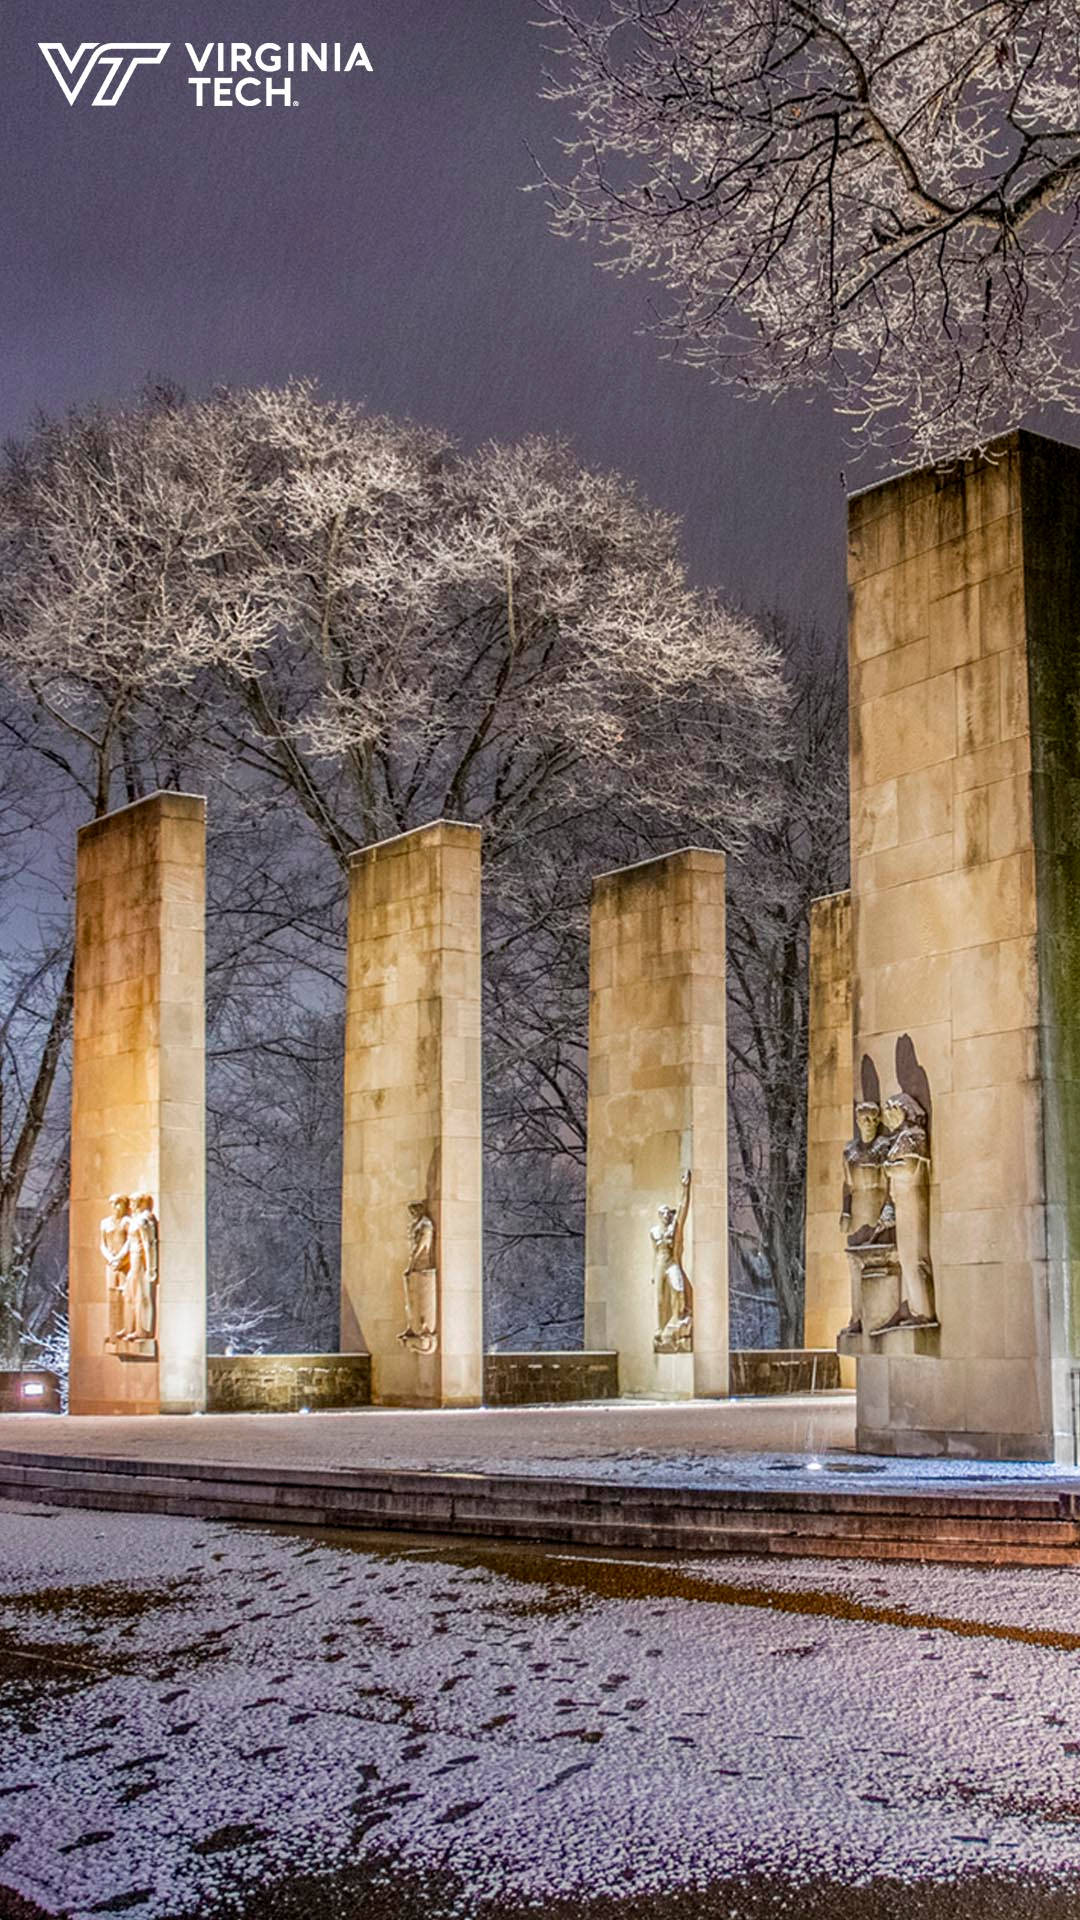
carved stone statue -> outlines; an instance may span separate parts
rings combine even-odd
[[[662,1204],[658,1209],[658,1224],[649,1230],[653,1248],[653,1281],[656,1292],[658,1330],[654,1336],[653,1345],[655,1353],[691,1352],[693,1340],[693,1289],[682,1263],[685,1226],[690,1204],[691,1171],[685,1170],[681,1176],[682,1196],[678,1208]]]
[[[101,1243],[110,1275],[110,1331],[105,1350],[123,1358],[155,1358],[158,1349],[155,1335],[156,1293],[159,1270],[159,1232],[151,1194],[141,1193],[131,1200],[126,1196],[114,1196],[111,1203],[114,1212],[102,1222]]]
[[[154,1336],[155,1304],[154,1294],[158,1278],[159,1244],[158,1227],[151,1194],[144,1193],[136,1196],[129,1226],[129,1268],[126,1295],[127,1310],[124,1337],[130,1340],[152,1340]]]
[[[851,1275],[851,1319],[838,1338],[841,1343],[863,1335],[876,1339],[897,1329],[937,1327],[930,1251],[929,1184],[930,1161],[926,1113],[918,1100],[904,1091],[889,1094],[882,1108],[874,1101],[861,1101],[856,1108],[856,1134],[844,1149],[845,1204],[840,1223],[847,1230],[846,1247]]]
[[[899,1297],[893,1314],[871,1333],[879,1334],[897,1327],[937,1326],[930,1254],[929,1183],[930,1161],[925,1111],[912,1095],[897,1090],[888,1095],[883,1114],[890,1134],[885,1168],[896,1221],[895,1232],[899,1271]]]
[[[105,1261],[108,1314],[108,1347],[122,1335],[124,1326],[124,1295],[128,1272],[128,1232],[130,1209],[129,1195],[115,1194],[110,1197],[110,1213],[100,1222],[100,1251]]]
[[[855,1108],[856,1132],[843,1151],[845,1183],[841,1227],[846,1233],[851,1292],[851,1318],[840,1338],[857,1335],[863,1331],[863,1275],[870,1245],[883,1248],[893,1243],[885,1161],[890,1141],[883,1131],[881,1108],[876,1101],[862,1100]]]
[[[428,1212],[426,1200],[410,1204],[410,1260],[403,1274],[406,1326],[398,1337],[401,1343],[412,1350],[429,1353],[437,1348],[437,1268],[435,1250],[435,1225]]]

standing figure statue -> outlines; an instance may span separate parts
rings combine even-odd
[[[437,1344],[437,1271],[435,1253],[435,1226],[425,1201],[410,1203],[410,1260],[403,1274],[406,1326],[398,1338],[402,1344],[420,1352],[433,1352]]]
[[[855,1109],[856,1132],[843,1149],[844,1199],[840,1225],[845,1234],[850,1277],[851,1316],[848,1324],[842,1331],[840,1338],[857,1335],[863,1331],[863,1269],[871,1246],[891,1244],[894,1234],[885,1163],[891,1141],[883,1129],[882,1109],[877,1101],[865,1100],[858,1102]]]
[[[930,1247],[930,1161],[926,1114],[919,1102],[907,1092],[897,1091],[888,1094],[883,1113],[889,1132],[885,1170],[895,1214],[896,1251],[899,1264],[899,1301],[892,1315],[871,1332],[878,1333],[901,1327],[937,1326]]]
[[[129,1265],[128,1237],[131,1199],[125,1194],[113,1194],[109,1200],[110,1212],[100,1223],[100,1250],[106,1266],[106,1281],[108,1312],[108,1341],[114,1341],[123,1335],[125,1321],[125,1296]]]
[[[686,1169],[681,1176],[682,1196],[678,1208],[662,1204],[658,1209],[658,1224],[649,1230],[653,1248],[653,1279],[656,1295],[658,1329],[653,1338],[654,1352],[691,1352],[693,1335],[693,1294],[691,1284],[682,1263],[685,1226],[690,1204],[691,1172]]]
[[[144,1192],[135,1196],[115,1195],[110,1199],[111,1213],[101,1222],[100,1245],[106,1263],[109,1312],[109,1331],[104,1350],[123,1358],[153,1358],[156,1353],[155,1326],[155,1293],[159,1271],[159,1234],[152,1196]]]
[[[134,1209],[129,1220],[128,1243],[128,1272],[125,1290],[125,1319],[123,1338],[129,1341],[152,1341],[154,1337],[154,1290],[157,1284],[159,1245],[158,1227],[151,1194],[143,1193],[134,1198]]]

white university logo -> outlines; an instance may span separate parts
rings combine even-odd
[[[74,104],[92,73],[99,72],[102,78],[92,101],[94,107],[115,106],[122,95],[135,68],[141,65],[160,65],[169,49],[170,43],[117,42],[82,44],[70,55],[61,43],[39,43],[40,49],[70,106]]]

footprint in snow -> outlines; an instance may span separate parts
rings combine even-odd
[[[470,1814],[483,1806],[484,1802],[480,1800],[468,1800],[456,1803],[436,1817],[439,1824],[449,1824],[465,1818]]]
[[[266,1837],[266,1830],[251,1823],[234,1823],[218,1828],[194,1844],[193,1851],[204,1856],[246,1845]]]
[[[117,1796],[120,1805],[127,1806],[157,1789],[159,1783],[156,1778],[149,1781],[133,1783]]]
[[[540,1792],[550,1792],[556,1789],[572,1777],[584,1771],[591,1769],[593,1763],[589,1761],[582,1761],[562,1769],[554,1778],[539,1789]]]

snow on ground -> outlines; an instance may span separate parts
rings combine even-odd
[[[1080,1569],[982,1569],[736,1559],[673,1562],[508,1547],[335,1540],[186,1519],[24,1508],[0,1511],[0,1882],[76,1920],[107,1907],[157,1917],[203,1913],[241,1883],[349,1865],[373,1850],[424,1870],[451,1859],[477,1899],[688,1888],[753,1869],[794,1879],[949,1878],[969,1872],[1069,1874],[1080,1862]]]
[[[1080,1468],[1046,1463],[998,1463],[973,1459],[877,1459],[854,1453],[854,1394],[836,1393],[720,1401],[658,1402],[613,1401],[544,1407],[423,1410],[378,1409],[309,1415],[275,1414],[126,1418],[0,1415],[0,1451],[159,1460],[302,1470],[356,1472],[368,1468],[570,1478],[642,1485],[726,1488],[808,1489],[884,1494],[910,1487],[967,1486],[979,1494],[1039,1481],[1058,1491],[1080,1490]]]
[[[927,1491],[943,1486],[980,1495],[1039,1484],[1054,1492],[1080,1491],[1080,1472],[1075,1465],[957,1458],[879,1459],[840,1450],[815,1452],[811,1439],[804,1453],[707,1452],[690,1449],[659,1452],[651,1446],[609,1453],[596,1452],[514,1458],[477,1456],[456,1461],[450,1470],[533,1477],[599,1481],[628,1485],[719,1490],[821,1491],[880,1494]]]

